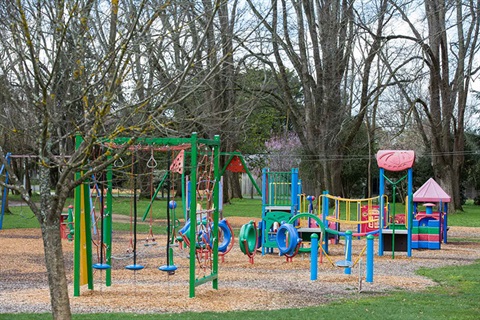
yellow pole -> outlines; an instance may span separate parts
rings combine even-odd
[[[80,239],[80,285],[84,285],[88,283],[87,268],[87,259],[86,236],[86,232],[87,232],[86,228],[85,207],[84,184],[81,184],[80,199],[81,199],[80,206],[80,235],[79,233]]]

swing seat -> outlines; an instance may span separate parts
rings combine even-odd
[[[177,266],[175,265],[162,265],[164,266],[160,266],[158,269],[161,271],[167,272],[169,275],[173,275],[177,269]]]
[[[335,265],[338,267],[347,268],[349,268],[353,267],[353,263],[352,261],[344,260],[339,260],[341,261],[337,261]]]
[[[97,263],[92,266],[95,269],[99,270],[103,270],[110,269],[111,267],[110,265],[103,263]]]
[[[144,246],[153,246],[157,245],[157,242],[154,240],[153,240],[149,242],[148,241],[144,243]]]
[[[136,271],[144,269],[144,266],[137,264],[130,264],[132,265],[128,265],[125,267],[127,270]]]

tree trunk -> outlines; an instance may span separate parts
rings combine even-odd
[[[342,175],[343,167],[343,160],[340,160],[336,159],[335,161],[331,161],[329,162],[331,175],[330,180],[331,178],[330,184],[331,182],[330,189],[332,190],[332,194],[344,197],[345,195],[343,191]]]
[[[242,193],[239,177],[239,173],[232,173],[231,176],[231,181],[232,197],[241,199],[243,198]]]
[[[328,190],[330,194],[337,196],[343,196],[342,191],[342,181],[341,176],[343,165],[343,161],[337,159],[333,161],[327,160],[323,162],[323,166],[325,167],[324,172],[326,173],[324,178],[325,182],[325,186],[326,190]]]
[[[451,194],[453,205],[453,209],[461,211],[463,211],[463,201],[461,191],[461,184],[460,180],[461,174],[461,170],[460,166],[458,167],[454,167],[453,169],[452,182],[451,180],[452,188]]]
[[[26,158],[24,159],[25,163],[24,167],[25,169],[25,188],[30,197],[31,195],[32,197],[32,191],[31,180],[29,171],[28,158]]]
[[[223,202],[225,203],[229,203],[232,198],[236,198],[241,199],[243,198],[242,193],[242,192],[239,180],[238,173],[233,173],[228,171],[227,170],[223,176]]]
[[[68,292],[63,253],[61,241],[60,228],[60,220],[57,214],[53,214],[50,212],[46,214],[51,216],[42,223],[42,236],[44,245],[45,259],[47,270],[50,291],[52,312],[54,319],[70,319],[71,315]]]
[[[71,315],[68,291],[61,238],[60,229],[60,216],[61,212],[56,211],[56,206],[52,207],[53,202],[51,197],[49,179],[50,171],[47,167],[43,166],[39,169],[40,185],[40,190],[41,198],[40,211],[37,217],[41,226],[47,272],[50,292],[52,312],[53,318],[57,320],[71,319]]]
[[[302,180],[302,191],[308,195],[320,196],[327,188],[324,183],[323,166],[323,162],[319,161],[313,161],[311,162],[304,162],[300,163],[300,169],[299,167],[300,177]],[[319,157],[313,152],[309,152],[306,156],[310,159],[315,159]]]
[[[460,174],[464,159],[464,123],[466,103],[466,93],[469,87],[468,76],[471,72],[467,70],[465,63],[473,53],[468,54],[467,47],[475,48],[474,44],[476,40],[464,34],[462,6],[459,1],[456,11],[457,22],[456,26],[459,39],[456,45],[458,51],[454,60],[450,61],[453,57],[448,54],[453,49],[447,39],[447,17],[451,14],[444,2],[435,0],[425,1],[425,10],[429,29],[428,36],[429,44],[426,51],[430,56],[430,64],[429,95],[430,105],[429,109],[424,107],[429,121],[432,140],[431,145],[433,166],[435,174],[441,185],[451,197],[451,202],[454,211],[463,210],[460,189]],[[478,26],[478,19],[472,17],[472,21]],[[471,63],[468,69],[472,70]],[[454,72],[450,71],[453,66]],[[454,75],[454,80],[450,74]]]
[[[456,169],[449,164],[443,163],[434,163],[434,167],[435,177],[438,182],[444,190],[451,198],[451,209],[453,212],[458,211],[463,211],[459,179],[460,175],[460,169]]]

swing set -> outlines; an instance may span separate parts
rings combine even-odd
[[[118,138],[108,141],[104,141],[104,147],[113,149],[117,146],[129,144],[136,148],[151,148],[155,145],[155,150],[160,146],[167,151],[190,149],[189,158],[190,182],[192,186],[201,186],[208,167],[209,187],[203,190],[203,198],[197,196],[200,189],[186,194],[182,191],[182,197],[188,197],[189,210],[184,212],[186,217],[190,217],[190,228],[185,235],[190,243],[197,243],[201,229],[206,227],[202,220],[202,216],[208,218],[209,237],[207,241],[209,250],[207,259],[203,259],[199,256],[195,245],[190,246],[189,263],[189,297],[195,297],[195,287],[211,281],[213,290],[218,288],[219,226],[220,191],[220,171],[219,167],[220,149],[220,139],[218,135],[211,139],[201,139],[194,133],[188,138]],[[87,284],[89,289],[93,291],[93,271],[96,265],[98,269],[105,270],[105,286],[111,286],[112,232],[112,164],[107,169],[105,176],[106,191],[105,204],[101,205],[101,239],[99,260],[98,264],[92,263],[92,250],[90,206],[88,199],[90,195],[89,180],[81,184],[75,189],[75,200],[74,213],[75,217],[74,274],[74,296],[80,296],[80,286]],[[177,268],[173,263],[170,245],[175,233],[171,215],[175,209],[175,201],[170,199],[171,182],[171,171],[178,173],[179,161],[178,156],[173,162],[168,164],[168,169],[159,185],[167,184],[167,262],[158,269],[172,275]],[[137,210],[136,204],[137,194],[136,176],[137,178],[136,165],[137,161],[133,158],[132,162],[133,190],[133,263],[125,268],[135,271],[142,270],[143,266],[137,263],[136,245],[137,241],[136,232]],[[151,192],[152,198],[148,208],[143,217],[145,219],[151,209],[152,203],[162,186],[158,186],[155,192]],[[152,171],[156,162],[154,158],[146,164]],[[82,138],[77,136],[76,143],[77,149],[82,142]],[[154,242],[153,232],[149,232],[148,240]],[[80,179],[84,172],[76,172],[76,179]],[[198,273],[199,269],[204,273],[201,277]],[[201,207],[206,203],[205,210]],[[208,166],[206,159],[210,159]]]

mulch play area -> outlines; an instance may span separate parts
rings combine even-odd
[[[254,264],[250,264],[247,257],[240,250],[237,242],[232,250],[219,265],[219,290],[213,290],[210,282],[196,287],[196,298],[189,298],[188,275],[188,251],[175,247],[174,262],[179,268],[173,276],[158,270],[158,266],[166,264],[165,237],[157,237],[157,246],[143,246],[144,235],[139,235],[138,262],[146,268],[136,272],[125,270],[125,266],[132,263],[131,257],[125,253],[131,235],[114,231],[114,259],[112,265],[112,286],[106,288],[103,275],[99,270],[94,272],[95,290],[82,287],[80,297],[73,297],[73,243],[65,241],[63,245],[70,291],[72,312],[79,313],[116,312],[149,313],[171,313],[189,311],[263,310],[312,306],[343,298],[380,294],[394,290],[421,290],[434,284],[431,280],[414,274],[418,268],[468,264],[480,258],[480,243],[468,241],[468,238],[480,238],[480,228],[450,227],[449,236],[467,240],[463,242],[442,244],[442,250],[414,250],[411,258],[407,258],[405,252],[396,252],[393,260],[389,251],[382,257],[374,257],[374,283],[359,282],[359,268],[365,271],[365,257],[353,269],[351,275],[345,275],[343,269],[333,266],[324,256],[323,263],[318,265],[318,280],[310,281],[310,264],[308,256],[296,256],[291,263],[276,254],[264,255],[256,254]],[[0,313],[29,312],[50,312],[49,293],[40,230],[32,229],[0,230],[0,245],[2,256],[0,267]],[[332,261],[343,260],[343,244],[330,245]],[[353,257],[357,257],[365,244],[364,240],[354,240]],[[249,219],[231,222],[234,228],[238,228]]]

